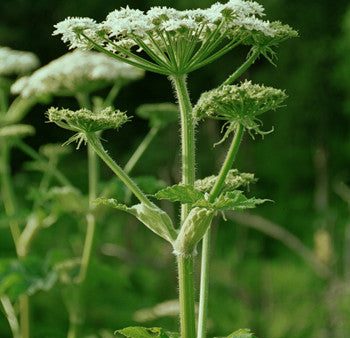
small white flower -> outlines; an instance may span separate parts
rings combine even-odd
[[[39,66],[39,60],[35,54],[28,52],[13,50],[7,47],[0,47],[0,76],[17,75],[22,75],[30,72]]]
[[[139,69],[99,53],[88,51],[78,51],[68,53],[36,71],[31,76],[21,78],[14,83],[11,89],[13,93],[20,94],[24,97],[28,97],[32,95],[73,95],[80,91],[91,91],[119,81],[133,81],[143,77],[143,72]]]
[[[96,38],[99,30],[99,26],[96,21],[90,18],[84,17],[85,18],[77,17],[69,17],[64,20],[58,23],[54,26],[56,29],[52,35],[62,35],[62,41],[70,44],[70,49],[78,48],[87,49],[91,48],[90,44],[85,39],[81,37],[80,33],[85,32],[83,33],[87,35],[92,38]]]
[[[245,0],[230,0],[225,4],[217,2],[207,9],[199,9],[180,11],[173,8],[163,7],[154,7],[145,12],[127,7],[115,10],[108,15],[105,21],[93,28],[85,27],[84,32],[99,47],[115,54],[118,59],[122,58],[127,62],[147,70],[166,75],[188,73],[205,65],[236,47],[239,43],[258,47],[266,51],[271,45],[275,45],[289,37],[295,36],[295,33],[280,29],[278,33],[272,26],[271,22],[260,19],[264,14],[264,8],[255,1]],[[85,45],[80,40],[84,38],[78,33],[72,37],[63,30],[64,38],[73,46]],[[142,54],[135,54],[142,51],[149,57],[144,59]],[[97,25],[91,18],[91,25]],[[74,33],[78,28],[68,30]]]
[[[110,35],[117,37],[121,35],[133,34],[142,35],[149,29],[150,29],[149,24],[145,19],[142,11],[127,7],[116,10],[108,14],[105,21],[102,23],[101,27],[107,30]]]
[[[267,36],[274,37],[274,36],[276,32],[271,25],[270,21],[265,21],[260,19],[253,16],[251,17],[245,17],[236,19],[235,22],[236,25],[241,27],[250,31],[255,31],[260,32]]]

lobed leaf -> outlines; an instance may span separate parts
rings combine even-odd
[[[233,190],[235,191],[227,192],[219,197],[213,204],[213,208],[218,211],[222,211],[233,210],[231,211],[249,209],[254,208],[258,205],[270,201],[267,199],[257,199],[253,197],[252,198],[248,198],[244,195],[242,191],[238,190]]]

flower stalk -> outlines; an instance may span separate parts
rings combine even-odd
[[[197,338],[205,338],[206,336],[208,307],[209,289],[209,271],[211,236],[211,228],[209,227],[203,239],[202,244],[201,269],[200,282],[199,310],[198,317],[198,329]],[[212,202],[217,198],[221,191],[228,173],[232,166],[238,152],[244,133],[244,127],[238,124],[231,144],[219,173],[218,177],[209,195],[209,201]]]

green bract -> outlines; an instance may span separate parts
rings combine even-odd
[[[147,70],[167,75],[186,74],[215,60],[240,44],[253,44],[265,49],[289,37],[298,35],[289,26],[262,20],[264,9],[261,5],[253,1],[231,0],[225,4],[217,3],[206,9],[200,9],[179,11],[173,8],[161,7],[154,7],[145,12],[127,7],[109,13],[105,21],[100,24],[89,18],[68,18],[55,26],[54,35],[62,35],[62,40],[69,43],[71,48],[94,48],[116,58]],[[140,51],[145,52],[148,57],[144,58]]]
[[[160,128],[165,127],[170,124],[178,120],[179,116],[179,111],[178,107],[174,104],[170,103],[162,103],[158,104],[144,104],[138,107],[135,113],[141,118],[149,120],[150,127]]]
[[[264,133],[260,130],[261,122],[258,118],[258,116],[270,110],[274,110],[280,107],[287,96],[284,91],[270,87],[266,87],[262,85],[253,84],[249,81],[245,81],[239,85],[223,85],[216,89],[203,93],[195,107],[193,112],[197,120],[207,117],[215,119],[227,121],[229,126],[225,135],[224,139],[235,129],[237,125],[241,125],[249,131],[253,131],[257,133]]]
[[[47,114],[50,121],[55,123],[61,127],[67,129],[78,132],[89,133],[110,129],[117,129],[126,122],[129,120],[125,113],[118,110],[114,110],[110,107],[104,109],[98,112],[93,112],[85,108],[75,111],[67,109],[62,109],[51,107]]]

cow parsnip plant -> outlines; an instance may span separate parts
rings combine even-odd
[[[51,121],[64,128],[72,130],[76,133],[74,138],[87,144],[111,169],[140,202],[136,205],[130,206],[113,199],[98,199],[99,202],[131,214],[156,234],[170,243],[177,258],[178,270],[180,314],[180,336],[184,338],[205,337],[206,331],[209,268],[210,226],[213,218],[229,210],[240,210],[254,207],[266,200],[246,197],[239,187],[246,181],[231,169],[245,131],[262,134],[260,117],[263,113],[279,108],[287,96],[283,91],[247,82],[233,84],[261,55],[273,63],[275,58],[275,47],[287,39],[298,35],[292,28],[279,22],[264,21],[264,8],[254,1],[230,0],[226,4],[216,3],[209,8],[180,11],[172,8],[154,7],[145,12],[127,7],[111,12],[101,24],[90,18],[68,18],[55,26],[54,35],[61,35],[63,41],[69,44],[70,48],[94,49],[108,56],[144,70],[168,76],[173,85],[180,110],[182,165],[182,179],[179,184],[159,191],[153,197],[157,199],[166,199],[181,204],[181,220],[174,220],[151,199],[110,156],[104,148],[99,134],[102,130],[119,127],[122,113],[110,110],[107,119],[105,110],[71,112],[70,110],[53,108],[49,110],[48,116]],[[211,118],[224,121],[226,128],[223,140],[231,139],[227,155],[218,174],[196,182],[195,129],[202,118]],[[250,47],[246,60],[217,88],[204,94],[193,108],[190,98],[186,81],[188,74],[216,60],[238,46]],[[193,268],[197,245],[203,238],[199,314],[197,331],[195,323],[195,298]],[[159,328],[127,328],[116,332],[127,337],[179,336]],[[229,337],[252,337],[250,330],[239,330]],[[232,180],[241,184],[232,184]]]
[[[89,51],[77,51],[64,55],[29,75],[29,72],[39,65],[36,56],[30,53],[14,51],[4,47],[1,72],[1,92],[2,103],[0,132],[1,156],[1,197],[19,260],[1,260],[0,269],[0,294],[2,307],[6,315],[14,338],[30,338],[29,297],[37,291],[50,289],[58,280],[62,283],[70,323],[67,337],[76,337],[80,326],[84,324],[84,310],[80,303],[88,269],[90,264],[95,233],[95,218],[92,203],[100,193],[98,189],[99,179],[96,154],[88,151],[89,194],[88,198],[73,185],[57,167],[61,157],[68,153],[68,149],[54,144],[45,145],[37,152],[21,139],[35,132],[33,126],[21,124],[21,120],[34,104],[42,101],[46,102],[55,96],[74,96],[81,107],[80,113],[73,115],[78,127],[95,128],[88,123],[84,125],[84,114],[91,114],[87,107],[93,110],[102,110],[104,114],[102,125],[106,123],[115,128],[129,120],[123,112],[117,113],[115,119],[112,105],[120,89],[127,84],[143,77],[144,71],[101,54]],[[41,230],[57,223],[62,215],[67,212],[74,213],[79,224],[85,218],[87,227],[81,256],[58,262],[53,265],[33,255],[31,251],[32,243]],[[29,196],[33,200],[32,209],[23,211],[17,200],[17,195],[10,169],[11,162],[10,153],[15,146],[34,160],[26,165],[27,169],[42,172],[42,177],[37,187],[32,187]],[[170,104],[140,106],[140,116],[150,121],[150,131],[138,147],[125,168],[128,173],[132,170],[153,139],[160,130],[177,119],[177,106]],[[110,87],[107,97],[93,96],[96,90]],[[109,184],[101,196],[109,196],[111,188]],[[18,97],[9,105],[10,91]],[[19,301],[19,319],[16,309]],[[22,76],[16,80],[17,75]]]

